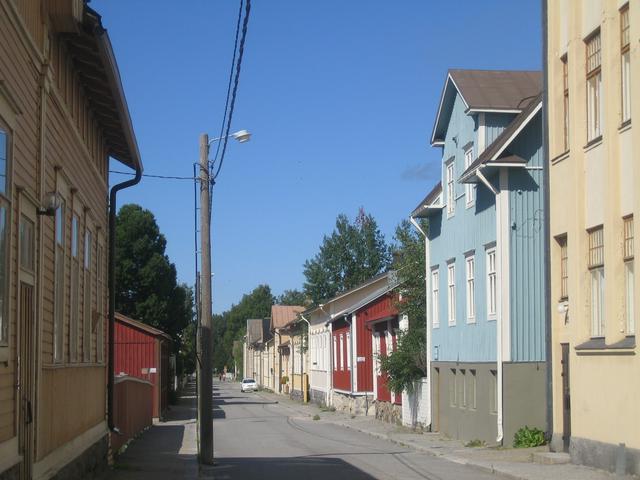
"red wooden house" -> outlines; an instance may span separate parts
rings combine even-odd
[[[170,380],[169,357],[171,345],[171,337],[160,330],[120,314],[115,313],[115,332],[114,345],[115,349],[114,360],[114,371],[116,375],[126,375],[148,381],[153,385],[153,418],[161,418],[168,407],[168,400]]]

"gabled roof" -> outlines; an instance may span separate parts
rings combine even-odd
[[[158,329],[147,324],[133,319],[122,314],[116,312],[114,316],[116,321],[127,325],[150,334],[156,337],[164,337],[170,340],[173,340],[168,334]]]
[[[270,328],[271,330],[284,327],[286,325],[297,318],[297,314],[305,311],[307,309],[302,306],[273,305],[271,309],[271,319]]]
[[[441,204],[442,184],[440,180],[414,210],[411,214],[412,217],[417,218],[425,218],[443,209],[445,207]]]
[[[269,340],[270,336],[269,331],[269,327],[270,321],[267,317],[267,319],[247,319],[247,345],[254,345],[260,343],[264,343]]]
[[[442,92],[430,143],[434,146],[443,144],[447,124],[451,114],[456,93],[460,94],[468,113],[479,112],[489,112],[520,113],[523,108],[523,102],[539,93],[542,87],[542,72],[536,71],[475,70],[451,69],[448,73]]]
[[[462,174],[458,181],[462,183],[472,183],[477,181],[476,174],[477,169],[483,166],[499,165],[508,166],[525,166],[526,160],[515,155],[501,156],[520,133],[538,113],[542,107],[542,93],[540,93],[530,101],[522,112],[516,116],[513,120],[500,134]]]

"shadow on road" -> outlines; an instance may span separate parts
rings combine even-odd
[[[309,480],[319,479],[324,480],[328,478],[332,480],[374,480],[375,478],[350,464],[338,458],[300,457],[284,458],[252,458],[216,458],[217,465],[214,469],[214,477],[218,480],[251,480],[255,479],[264,480],[298,480],[302,478]]]

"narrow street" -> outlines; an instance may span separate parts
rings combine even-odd
[[[215,479],[249,480],[254,479],[322,479],[341,480],[373,479],[482,480],[498,477],[475,469],[401,447],[393,443],[352,430],[303,416],[297,411],[275,402],[259,393],[241,393],[237,383],[214,383],[214,448],[217,465],[214,469]]]

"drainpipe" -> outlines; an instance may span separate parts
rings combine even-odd
[[[431,377],[432,337],[430,316],[431,312],[429,301],[429,289],[430,277],[429,273],[430,265],[430,250],[429,239],[427,234],[420,226],[413,216],[410,216],[410,222],[424,238],[425,242],[425,324],[426,346],[427,380],[426,386],[427,390],[427,396],[429,403],[426,414],[426,430],[432,431],[431,384]]]
[[[550,174],[548,166],[549,153],[548,132],[547,134],[548,122],[548,41],[548,25],[547,18],[548,0],[542,0],[542,12],[543,78],[542,130],[544,163],[543,174],[544,222],[545,233],[544,238],[544,259],[551,259],[550,230]],[[553,351],[552,344],[552,328],[551,321],[552,317],[550,261],[546,260],[544,264],[545,296],[545,338],[547,397],[546,407],[547,427],[547,442],[551,443],[553,432],[553,392],[552,355]]]
[[[304,389],[303,378],[304,373],[303,350],[303,343],[304,337],[301,333],[301,345],[300,349],[301,353],[301,386],[303,397],[303,402],[306,403],[309,402],[304,393]],[[308,329],[307,335],[311,334],[310,333],[310,323],[300,312],[300,319],[307,323]]]
[[[500,192],[489,182],[482,172],[483,166],[481,166],[476,170],[476,174],[482,182],[495,196],[496,214],[496,259],[498,275],[497,274],[496,297],[496,302],[498,306],[496,314],[496,352],[497,374],[497,391],[496,395],[497,407],[497,436],[496,441],[501,444],[504,435],[503,426],[503,365],[502,336],[502,322],[503,318],[502,305],[502,276],[503,272],[502,257],[502,249],[501,234],[503,226],[501,220],[501,206],[499,200],[499,196]]]
[[[107,405],[108,427],[111,431],[119,432],[114,423],[114,342],[115,320],[115,269],[116,209],[117,193],[121,190],[131,187],[139,183],[142,177],[142,166],[138,163],[135,167],[135,177],[129,180],[120,183],[113,186],[110,191],[109,212],[109,250],[108,255],[109,259],[108,270],[109,305],[108,318],[108,372],[107,395]]]

